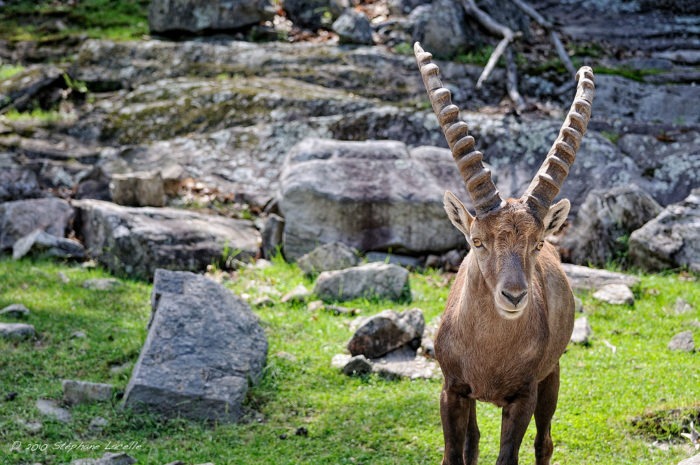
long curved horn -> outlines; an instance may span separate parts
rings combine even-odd
[[[576,152],[586,131],[590,119],[592,102],[595,92],[594,76],[591,67],[584,66],[580,68],[576,75],[578,83],[576,95],[558,136],[544,161],[522,198],[542,220],[545,217],[552,202],[559,192],[563,183],[567,176],[576,156]]]
[[[439,67],[431,62],[432,55],[424,51],[417,41],[414,45],[414,53],[431,103],[447,141],[474,205],[477,217],[481,216],[500,207],[503,202],[492,180],[490,171],[482,164],[483,154],[475,149],[475,139],[468,134],[468,125],[464,122],[459,120],[459,108],[452,104],[450,91],[443,86],[439,76]]]

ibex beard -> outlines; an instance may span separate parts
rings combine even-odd
[[[435,342],[435,352],[444,376],[440,407],[445,446],[443,465],[477,465],[479,436],[476,414],[476,401],[486,401],[502,407],[501,441],[497,465],[517,465],[519,449],[533,415],[536,423],[535,451],[536,465],[549,465],[553,451],[551,423],[557,404],[559,385],[559,360],[571,337],[574,318],[574,298],[557,252],[545,239],[548,235],[559,230],[569,214],[570,204],[566,199],[553,203],[568,173],[589,121],[594,93],[594,77],[591,68],[582,67],[577,74],[577,92],[558,137],[522,198],[503,200],[484,165],[466,124],[459,120],[459,110],[451,101],[451,94],[440,82],[438,66],[431,62],[432,56],[415,43],[414,51],[429,98],[475,208],[475,215],[471,214],[452,192],[445,192],[444,207],[453,225],[463,233],[470,247],[452,286]]]

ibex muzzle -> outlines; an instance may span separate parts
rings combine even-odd
[[[473,217],[452,192],[446,192],[444,198],[445,209],[452,223],[465,235],[470,251],[461,266],[451,290],[435,343],[435,351],[445,378],[440,401],[445,447],[443,463],[475,465],[478,459],[479,432],[476,420],[476,400],[487,401],[503,407],[500,451],[497,465],[517,465],[519,449],[528,425],[534,415],[537,428],[535,451],[537,465],[549,465],[553,449],[550,431],[551,419],[556,408],[559,385],[559,359],[570,339],[573,327],[574,306],[573,295],[555,249],[544,238],[560,228],[569,213],[570,203],[565,199],[551,205],[571,167],[590,118],[594,87],[592,70],[586,66],[579,70],[576,96],[557,139],[524,195],[518,199],[502,200],[465,123],[459,120],[459,109],[451,103],[451,93],[440,83],[438,66],[431,62],[432,56],[415,43],[414,50],[428,95],[475,208]]]

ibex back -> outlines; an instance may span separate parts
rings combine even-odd
[[[471,249],[461,266],[451,290],[435,343],[435,352],[445,378],[439,403],[445,443],[443,464],[477,465],[479,434],[476,416],[476,400],[491,402],[502,407],[501,441],[497,465],[517,465],[520,445],[533,415],[536,423],[535,453],[537,465],[549,465],[553,450],[550,428],[557,402],[559,386],[559,359],[571,337],[574,317],[574,298],[556,251],[545,239],[547,235],[558,230],[566,219],[571,204],[565,199],[551,205],[569,171],[589,120],[594,90],[592,69],[583,66],[577,74],[578,85],[576,96],[558,137],[529,187],[521,198],[503,200],[497,190],[465,123],[459,120],[459,109],[451,103],[450,92],[440,83],[438,66],[431,62],[432,56],[415,43],[414,51],[429,97],[476,210],[473,217],[451,191],[444,194],[445,209],[452,223],[465,235]]]

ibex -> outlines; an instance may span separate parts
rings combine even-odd
[[[569,171],[589,120],[594,92],[593,72],[589,67],[582,67],[577,74],[578,82],[576,96],[556,141],[522,198],[503,200],[482,161],[482,153],[476,150],[474,138],[469,135],[467,124],[459,120],[459,109],[451,103],[451,96],[440,80],[438,67],[430,61],[432,56],[415,43],[414,51],[429,98],[474,205],[473,217],[452,192],[445,192],[444,205],[452,224],[465,235],[471,249],[461,265],[450,292],[435,343],[435,352],[445,378],[440,398],[440,410],[445,444],[443,464],[477,465],[479,434],[476,415],[476,400],[489,402],[502,407],[501,441],[497,465],[517,465],[520,445],[534,413],[536,429],[535,446],[536,465],[549,465],[553,449],[550,428],[558,397],[559,383],[559,360],[571,337],[574,317],[574,298],[555,248],[545,240],[547,235],[558,230],[567,217],[571,203],[565,199],[551,205]]]

